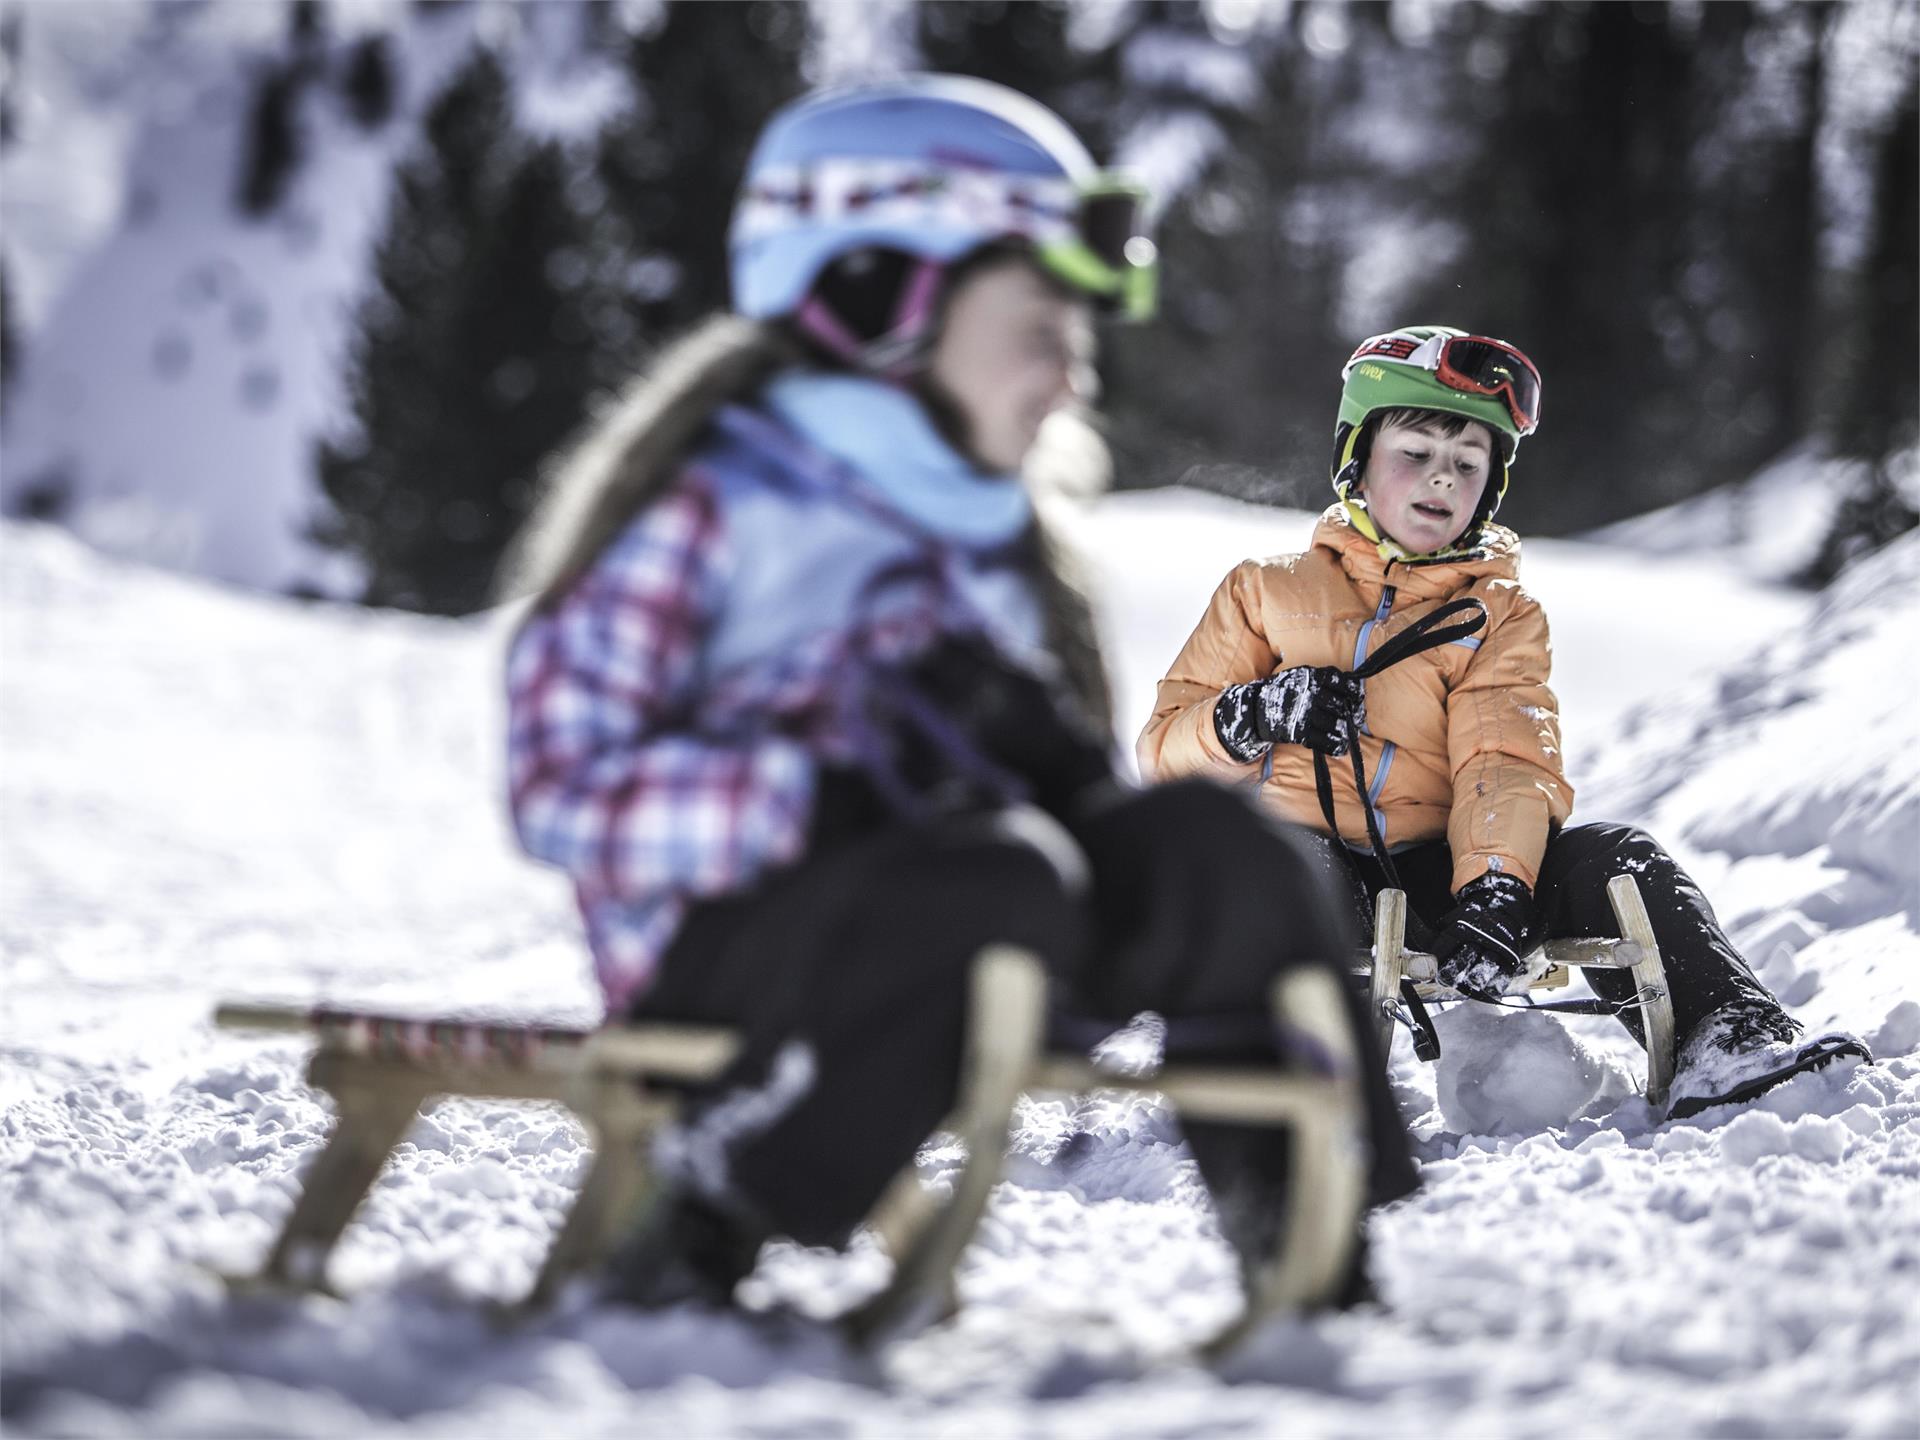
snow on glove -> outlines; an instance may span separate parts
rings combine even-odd
[[[1331,667],[1300,667],[1284,670],[1269,679],[1226,687],[1214,708],[1215,730],[1224,748],[1244,764],[1261,758],[1273,743],[1297,744],[1333,757],[1346,754],[1345,726],[1349,721],[1357,729],[1364,719],[1362,682],[1350,673]]]
[[[1039,676],[1018,667],[994,651],[984,637],[949,634],[908,667],[907,680],[938,707],[994,761],[1019,775],[1031,789],[1034,802],[1061,817],[1084,792],[1114,776],[1107,742],[1069,699],[1057,695]]]
[[[1513,876],[1491,871],[1462,887],[1456,894],[1456,907],[1443,918],[1436,930],[1434,950],[1440,980],[1458,991],[1485,1000],[1523,992],[1530,978],[1523,958],[1532,947],[1531,934],[1535,924],[1535,906],[1530,887]]]

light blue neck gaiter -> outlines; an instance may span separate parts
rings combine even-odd
[[[938,433],[918,399],[895,386],[858,376],[797,371],[777,376],[763,391],[767,408],[821,450],[848,465],[885,504],[925,531],[969,549],[987,549],[1010,543],[1022,534],[1032,519],[1031,499],[1017,476],[979,471]]]

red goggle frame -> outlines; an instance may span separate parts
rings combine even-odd
[[[1443,384],[1462,393],[1499,397],[1504,401],[1522,435],[1531,433],[1538,425],[1542,384],[1538,368],[1516,347],[1491,337],[1438,335],[1425,338],[1390,333],[1367,340],[1354,352],[1343,372],[1343,379],[1361,359],[1383,360],[1428,369]]]

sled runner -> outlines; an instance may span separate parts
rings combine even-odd
[[[1639,889],[1630,875],[1617,875],[1608,882],[1607,893],[1625,939],[1585,938],[1550,940],[1526,957],[1532,980],[1526,1008],[1607,1012],[1630,1007],[1640,1010],[1647,1053],[1646,1097],[1651,1107],[1665,1106],[1675,1067],[1674,1017],[1659,949]],[[1375,907],[1373,948],[1368,967],[1370,1008],[1383,1057],[1389,1053],[1396,1020],[1408,1023],[1416,1032],[1416,1047],[1424,1060],[1436,1059],[1438,1050],[1420,1046],[1421,1021],[1402,1010],[1408,981],[1419,1000],[1485,1002],[1440,983],[1433,955],[1405,949],[1406,893],[1389,887],[1378,894]],[[1530,992],[1567,986],[1572,969],[1630,969],[1638,990],[1625,1007],[1574,1001],[1562,1005],[1534,1006]]]
[[[1222,1351],[1272,1311],[1310,1308],[1333,1300],[1348,1275],[1365,1200],[1366,1149],[1358,1051],[1334,973],[1301,968],[1275,982],[1273,1018],[1313,1063],[1302,1067],[1170,1065],[1148,1076],[1122,1074],[1080,1054],[1046,1050],[1047,984],[1039,960],[1015,946],[992,946],[975,960],[965,1066],[956,1109],[944,1127],[965,1142],[967,1161],[944,1201],[922,1184],[909,1163],[868,1218],[896,1262],[889,1286],[840,1321],[855,1340],[868,1346],[953,1312],[953,1272],[999,1177],[1011,1114],[1022,1092],[1123,1088],[1156,1092],[1191,1117],[1289,1128],[1294,1140],[1281,1240],[1272,1256],[1245,1258],[1246,1312],[1208,1346]],[[214,1014],[223,1029],[310,1032],[319,1038],[307,1079],[335,1098],[337,1123],[258,1275],[236,1283],[297,1290],[325,1290],[328,1257],[386,1160],[425,1103],[450,1095],[557,1102],[578,1114],[592,1135],[594,1158],[523,1307],[548,1302],[567,1278],[591,1269],[616,1244],[647,1191],[649,1141],[676,1115],[689,1088],[721,1074],[738,1049],[738,1038],[724,1029],[668,1023],[619,1024],[591,1031],[400,1019],[350,1012],[228,1004]]]

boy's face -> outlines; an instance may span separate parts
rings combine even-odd
[[[1445,548],[1463,535],[1484,494],[1493,454],[1491,432],[1481,424],[1471,423],[1450,439],[1422,422],[1410,425],[1386,425],[1375,438],[1359,488],[1377,528],[1412,553],[1427,553]]]

